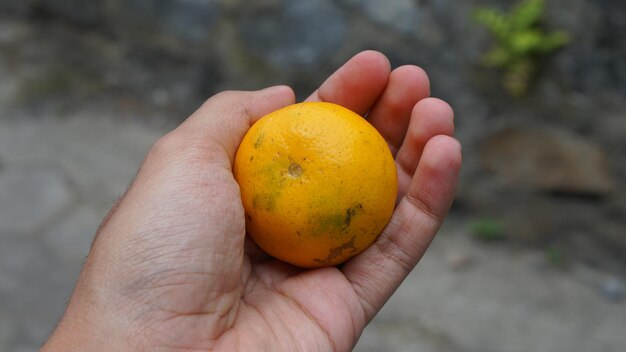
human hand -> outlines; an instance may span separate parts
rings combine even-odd
[[[334,102],[366,116],[388,142],[396,161],[399,185],[397,206],[387,227],[371,247],[342,266],[308,270],[297,268],[268,257],[246,237],[244,213],[237,185],[230,169],[239,143],[254,121],[272,111],[295,102],[294,93],[287,87],[276,87],[254,92],[226,92],[214,96],[176,129],[159,140],[150,151],[130,188],[101,224],[64,316],[42,351],[209,350],[240,351],[348,351],[353,347],[365,327],[415,266],[438,230],[452,202],[461,162],[460,144],[453,138],[453,112],[442,100],[429,98],[429,81],[424,71],[414,66],[403,66],[390,72],[389,61],[381,54],[369,51],[358,54],[330,77],[307,100]]]

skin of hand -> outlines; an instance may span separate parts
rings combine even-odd
[[[396,209],[387,227],[371,247],[342,266],[308,270],[297,268],[268,257],[246,236],[244,214],[238,186],[231,172],[232,162],[239,143],[250,126],[263,115],[295,102],[291,88],[279,86],[253,92],[223,92],[212,97],[177,128],[157,141],[148,154],[131,186],[101,224],[64,315],[41,351],[350,351],[366,326],[418,262],[438,230],[452,202],[461,164],[461,146],[453,137],[453,110],[443,101],[429,97],[429,81],[424,71],[416,66],[403,66],[392,70],[386,57],[377,52],[367,51],[356,55],[324,82],[307,100],[333,102],[344,106],[366,117],[388,142],[397,164],[399,192]]]

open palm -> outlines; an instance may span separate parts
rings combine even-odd
[[[231,164],[239,142],[254,121],[267,113],[294,102],[293,92],[288,87],[275,87],[256,92],[226,92],[214,96],[180,126],[157,142],[147,157],[131,187],[102,224],[64,316],[44,350],[65,350],[236,351],[349,351],[365,327],[417,263],[437,231],[452,201],[461,160],[459,144],[453,138],[453,113],[444,101],[430,98],[428,78],[422,70],[414,66],[404,66],[391,71],[387,59],[381,54],[369,51],[357,55],[331,76],[308,100],[337,103],[365,116],[387,140],[396,160],[399,182],[399,195],[394,215],[382,234],[371,247],[342,266],[309,270],[300,269],[268,257],[245,235],[245,220],[238,187],[232,175]]]

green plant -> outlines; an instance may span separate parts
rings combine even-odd
[[[479,218],[474,220],[469,223],[469,228],[471,233],[475,238],[486,241],[492,241],[501,240],[505,238],[505,228],[504,224],[500,221],[495,219],[489,218]]]
[[[486,27],[493,36],[495,41],[493,48],[484,56],[484,64],[489,67],[495,67],[503,72],[502,83],[505,89],[513,96],[520,96],[525,94],[538,66],[541,56],[548,54],[561,47],[565,46],[569,41],[569,35],[563,31],[547,32],[541,28],[541,22],[545,9],[543,0],[523,0],[507,13],[502,12],[495,9],[484,7],[478,8],[474,13],[474,20]]]
[[[565,258],[565,253],[563,249],[559,247],[553,245],[546,248],[545,247],[545,252],[546,258],[549,263],[554,266],[561,266],[564,264]]]

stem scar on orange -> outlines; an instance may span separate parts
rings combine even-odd
[[[291,264],[308,268],[337,265],[358,254],[372,244],[388,222],[394,209],[397,192],[397,176],[394,160],[385,140],[363,117],[339,105],[321,102],[307,102],[288,106],[264,116],[253,125],[242,140],[235,157],[233,173],[240,187],[242,201],[246,216],[246,229],[253,239],[266,253]]]

